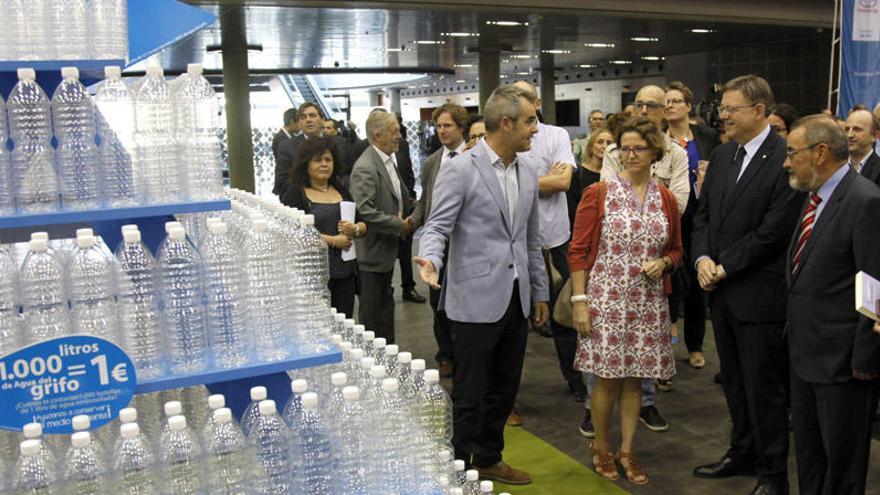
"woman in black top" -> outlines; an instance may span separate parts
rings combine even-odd
[[[587,140],[584,150],[583,160],[572,177],[571,184],[567,193],[569,217],[572,229],[577,208],[584,190],[591,185],[600,180],[600,173],[605,150],[609,144],[614,143],[614,136],[607,128],[603,127],[594,131]]]
[[[329,285],[332,306],[349,317],[353,315],[357,271],[355,260],[343,261],[341,253],[352,245],[353,239],[366,235],[366,224],[362,222],[352,223],[341,219],[340,202],[345,201],[353,201],[347,190],[340,185],[334,172],[334,164],[339,163],[338,152],[333,144],[320,137],[310,137],[300,144],[289,175],[289,185],[281,199],[282,204],[300,209],[315,216],[315,226],[320,233],[328,248],[330,278]]]

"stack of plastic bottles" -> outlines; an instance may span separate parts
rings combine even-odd
[[[106,67],[104,79],[93,98],[81,82],[76,67],[62,68],[62,80],[50,98],[37,83],[34,69],[18,69],[18,82],[11,92],[7,103],[0,102],[0,179],[0,215],[53,211],[58,209],[73,210],[217,199],[223,197],[220,139],[218,135],[220,107],[212,86],[203,76],[201,64],[189,64],[187,72],[168,84],[160,67],[149,66],[145,75],[131,90],[122,79],[119,67]],[[9,138],[14,150],[8,154],[5,146]],[[50,143],[54,134],[57,149]],[[5,125],[8,112],[8,133]]]

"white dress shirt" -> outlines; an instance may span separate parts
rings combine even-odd
[[[768,136],[771,130],[769,124],[764,130],[751,140],[741,147],[745,148],[745,156],[741,168],[737,177],[737,183],[744,173],[752,159]]]
[[[460,155],[463,151],[466,145],[466,141],[462,141],[454,150],[449,149],[444,146],[442,155],[440,160],[441,165],[450,158],[451,158],[450,154],[454,152],[456,156]]]
[[[401,189],[401,181],[397,169],[396,155],[392,153],[390,156],[386,154],[376,146],[372,145],[373,149],[377,152],[384,165],[393,185],[393,189],[392,192],[398,200],[398,214],[402,216],[403,203]]]
[[[488,157],[490,158],[492,167],[495,174],[499,181],[499,184],[507,205],[508,215],[511,225],[513,225],[515,212],[519,201],[518,178],[518,157],[513,158],[515,159],[506,167],[503,161],[485,141],[484,138],[480,140],[480,145],[484,146]],[[514,255],[514,278],[517,279],[518,275],[515,252]]]

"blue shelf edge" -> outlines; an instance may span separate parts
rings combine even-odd
[[[135,393],[140,394],[196,385],[226,382],[287,371],[294,369],[305,368],[340,362],[343,358],[341,353],[338,349],[332,351],[295,357],[275,362],[259,363],[231,369],[213,369],[197,373],[164,377],[145,381],[138,383]]]
[[[61,210],[52,212],[15,215],[0,217],[0,229],[4,229],[90,222],[163,216],[177,214],[227,210],[231,209],[231,202],[227,199],[220,199],[216,200],[174,203],[115,208],[104,208],[88,210]]]
[[[31,68],[38,72],[53,71],[60,71],[61,68],[70,66],[76,67],[82,72],[96,72],[102,74],[105,66],[113,66],[126,67],[126,60],[120,59],[72,60],[6,60],[0,61],[0,72],[15,72],[17,69],[26,67]]]

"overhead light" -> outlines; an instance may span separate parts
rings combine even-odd
[[[387,52],[402,52],[405,50],[401,48],[385,48],[383,49],[379,49]]]
[[[645,61],[658,61],[665,60],[665,57],[655,56],[644,56],[640,58]]]
[[[414,43],[421,45],[440,45],[445,44],[445,41],[437,40],[418,40]]]
[[[415,85],[408,85],[407,88],[409,89],[413,89],[418,87]]]
[[[529,24],[528,22],[508,21],[486,21],[486,25],[493,25],[509,27],[522,26],[528,26]]]
[[[466,80],[456,80],[455,83],[457,84],[461,84],[466,83]]]
[[[594,48],[614,48],[616,44],[612,43],[585,43],[584,45],[585,47]]]
[[[479,37],[480,35],[479,33],[461,32],[451,32],[447,33],[441,33],[442,36],[457,37]]]
[[[505,79],[509,77],[507,75],[503,75],[503,74],[498,77],[501,79]]]
[[[632,37],[631,36],[630,41],[639,42],[658,42],[659,40],[658,38],[654,37]]]
[[[428,84],[422,84],[418,87],[430,87],[430,85]]]
[[[590,68],[595,68],[598,66],[594,64],[580,64],[576,66],[579,68],[587,69]]]
[[[533,55],[527,54],[515,54],[510,57],[517,59],[529,59],[533,58]]]
[[[632,64],[632,61],[626,60],[612,60],[608,63],[615,65],[627,65]]]
[[[688,30],[689,32],[697,34],[701,34],[714,33],[718,31],[714,29],[704,28],[694,28]]]
[[[541,53],[550,54],[570,54],[572,50],[558,49],[546,49],[541,51],[543,52]]]
[[[523,75],[525,76],[530,75],[533,73],[526,71],[519,71],[521,72],[516,72],[516,75]]]
[[[471,68],[474,66],[471,64],[454,64],[453,67],[456,68]]]

